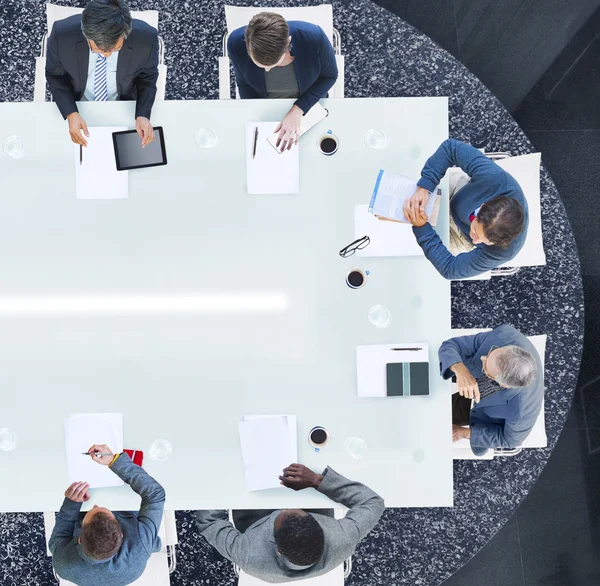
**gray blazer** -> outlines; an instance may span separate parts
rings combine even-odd
[[[242,534],[228,521],[227,512],[218,510],[198,511],[196,517],[198,527],[205,539],[223,555],[237,565],[248,574],[270,583],[279,583],[309,578],[324,574],[341,564],[354,553],[357,544],[375,527],[385,508],[383,499],[363,484],[349,480],[327,467],[324,473],[324,478],[318,490],[333,500],[349,508],[344,519],[337,520],[324,515],[310,513],[322,527],[325,537],[324,553],[321,559],[311,567],[304,569],[292,569],[286,559],[278,553],[274,535],[274,522],[280,511],[276,511],[256,522]]]
[[[81,503],[76,503],[66,498],[58,514],[55,527],[49,542],[49,548],[53,557],[53,566],[60,577],[81,586],[124,586],[134,581],[142,575],[151,554],[161,550],[161,541],[158,534],[163,514],[165,498],[165,492],[161,485],[150,476],[140,467],[134,464],[128,455],[123,452],[110,468],[138,494],[143,498],[139,512],[113,512],[123,530],[123,541],[120,549],[113,557],[105,561],[96,561],[85,555],[78,543],[78,539],[81,531],[80,515]]]

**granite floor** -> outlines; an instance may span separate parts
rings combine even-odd
[[[600,237],[598,217],[590,214],[590,203],[600,184],[600,168],[597,163],[600,150],[600,38],[584,54],[563,82],[560,92],[563,100],[545,100],[546,79],[557,78],[552,67],[513,114],[541,156],[561,195],[578,245],[585,296],[585,343],[580,378],[571,409],[557,446],[541,476],[516,512],[490,542],[453,576],[444,582],[444,586],[538,586],[594,586],[600,583],[600,414],[600,364],[597,359],[597,349],[600,345]],[[458,34],[452,2],[444,2],[433,20],[427,3],[405,3],[398,0],[375,0],[427,34],[460,59],[457,40]]]
[[[455,463],[456,495],[469,494],[470,502],[478,502],[476,508],[460,497],[454,510],[388,510],[377,529],[359,546],[349,584],[437,586],[476,553],[506,521],[534,483],[555,444],[568,411],[580,344],[580,321],[582,313],[576,252],[557,191],[544,171],[542,180],[545,227],[551,253],[547,269],[523,271],[517,278],[493,288],[481,283],[461,283],[453,285],[453,327],[478,327],[509,322],[529,333],[552,332],[548,363],[554,377],[549,397],[552,415],[548,423],[550,449],[527,453],[510,462]],[[334,3],[346,50],[356,57],[346,63],[347,96],[408,95],[450,95],[452,136],[492,150],[506,149],[516,153],[532,150],[525,137],[493,97],[447,53],[398,19],[390,20],[383,10],[360,0],[340,0]],[[152,3],[161,11],[161,34],[167,39],[170,74],[167,97],[173,99],[215,98],[219,32],[214,24],[223,3],[163,0]],[[33,57],[38,46],[29,39],[39,39],[44,28],[42,2],[27,0],[0,1],[0,63],[8,65],[0,70],[0,100],[31,99]],[[45,556],[40,515],[0,515],[0,541],[8,547],[0,549],[0,581],[4,586],[53,584],[49,559]],[[191,585],[235,583],[230,564],[199,540],[189,512],[178,512],[180,562],[171,584]],[[513,554],[520,538],[514,520],[500,536],[508,549],[505,555]],[[498,571],[483,572],[482,580],[500,576]],[[144,8],[150,3],[131,0],[134,8]],[[564,368],[566,350],[572,368]],[[76,5],[84,2],[61,0],[62,4]],[[432,76],[430,64],[435,62],[436,76]],[[282,3],[265,0],[262,5]],[[561,305],[560,316],[554,309]]]

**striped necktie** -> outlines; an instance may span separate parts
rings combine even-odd
[[[98,53],[95,67],[94,78],[94,91],[95,101],[108,101],[107,84],[107,59]]]

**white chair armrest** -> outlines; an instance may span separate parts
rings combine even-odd
[[[228,57],[221,56],[217,59],[219,60],[218,66],[219,70],[219,99],[231,99],[230,88],[230,63]]]
[[[48,546],[49,541],[56,522],[55,511],[47,511],[43,513],[45,536],[46,548],[48,556],[52,556]]]
[[[165,541],[167,546],[172,546],[178,544],[178,537],[177,532],[175,511],[169,511],[165,510],[163,515],[163,519],[165,528]]]

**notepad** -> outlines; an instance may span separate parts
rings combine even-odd
[[[357,347],[357,384],[358,396],[368,398],[411,395],[416,394],[426,394],[423,390],[425,386],[424,376],[427,376],[426,384],[428,388],[428,374],[423,374],[424,367],[412,367],[412,363],[429,363],[428,343],[415,343],[413,344],[379,345],[363,345]],[[390,383],[388,387],[388,370],[396,370],[388,366],[391,364],[407,365],[400,374],[407,385],[400,390],[392,391],[394,385],[393,376],[399,374],[397,370],[390,373]],[[415,393],[410,392],[410,383],[414,374],[415,380]],[[403,350],[403,348],[418,348],[418,350]]]
[[[417,181],[386,170],[379,170],[369,207],[369,212],[377,216],[398,222],[409,223],[404,213],[404,204],[406,200],[411,198],[417,188]],[[429,222],[432,226],[436,226],[441,198],[441,193],[438,189],[435,194],[430,194],[428,202],[425,208]]]
[[[83,455],[93,444],[106,444],[114,454],[121,453],[123,449],[123,429],[122,414],[107,413],[103,414],[73,414],[64,420],[68,483],[80,481],[88,482],[91,488],[113,487],[122,485],[123,481],[107,467],[94,462],[90,456]]]
[[[247,192],[254,195],[285,194],[299,194],[299,148],[294,148],[280,154],[270,145],[267,139],[274,131],[279,122],[247,122],[246,127],[246,159],[247,181]],[[258,138],[256,144],[256,153],[253,158],[255,130],[258,129]]]
[[[88,146],[81,149],[79,145],[73,145],[76,185],[76,194],[78,199],[128,199],[128,171],[117,171],[115,157],[112,133],[127,130],[127,127],[121,126],[117,127],[89,127],[90,136],[87,140]]]
[[[279,477],[287,466],[297,461],[296,417],[292,415],[282,415],[280,416],[249,416],[239,423],[239,431],[246,486],[248,491],[261,490],[281,487]]]

